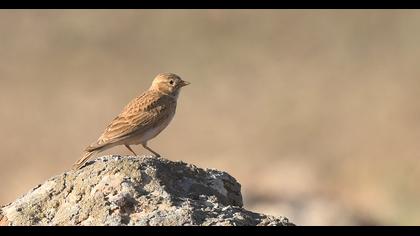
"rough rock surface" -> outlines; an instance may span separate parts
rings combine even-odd
[[[274,217],[248,211],[242,208],[241,186],[234,178],[225,172],[211,169],[204,170],[193,165],[182,162],[175,162],[160,158],[149,157],[119,156],[113,156],[101,157],[89,162],[80,170],[71,170],[50,179],[33,189],[22,197],[0,209],[0,225],[262,225],[293,225],[284,217]]]

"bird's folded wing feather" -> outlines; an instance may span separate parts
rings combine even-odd
[[[164,99],[168,99],[167,96],[161,96],[152,91],[148,91],[132,100],[123,110],[107,127],[104,132],[95,143],[89,146],[86,150],[89,151],[99,148],[107,144],[119,141],[129,136],[135,132],[136,134],[140,134],[152,127],[157,125],[163,120],[170,115],[171,110],[167,103],[162,101]]]

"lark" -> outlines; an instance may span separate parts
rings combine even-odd
[[[161,157],[158,153],[152,149],[147,145],[148,141],[154,138],[166,128],[174,117],[177,105],[177,101],[181,88],[191,83],[181,79],[178,75],[171,73],[161,73],[155,77],[149,89],[139,96],[135,98],[125,106],[121,113],[108,125],[97,141],[88,146],[85,150],[85,154],[74,164],[73,168],[78,169],[93,155],[118,145],[123,145],[131,152],[135,155],[137,155],[129,145],[136,145],[140,144],[146,149],[152,153],[157,157]]]

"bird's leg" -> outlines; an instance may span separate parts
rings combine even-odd
[[[125,145],[125,147],[131,151],[136,157],[138,155],[133,151],[129,145]]]
[[[153,150],[149,147],[148,148],[147,143],[145,143],[141,145],[143,146],[143,147],[154,154],[156,158],[157,157],[160,157],[160,154],[159,154]]]

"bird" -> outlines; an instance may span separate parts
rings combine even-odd
[[[159,73],[153,80],[149,89],[133,99],[125,106],[118,116],[115,117],[105,129],[101,136],[93,143],[84,149],[85,153],[78,161],[73,164],[73,169],[80,169],[87,160],[93,155],[118,145],[123,145],[136,156],[138,156],[129,145],[137,145],[141,144],[144,148],[153,153],[155,157],[160,157],[160,154],[153,150],[147,145],[148,141],[154,138],[166,128],[174,117],[177,105],[178,98],[181,88],[190,84],[190,82],[185,81],[178,75],[171,73]]]

